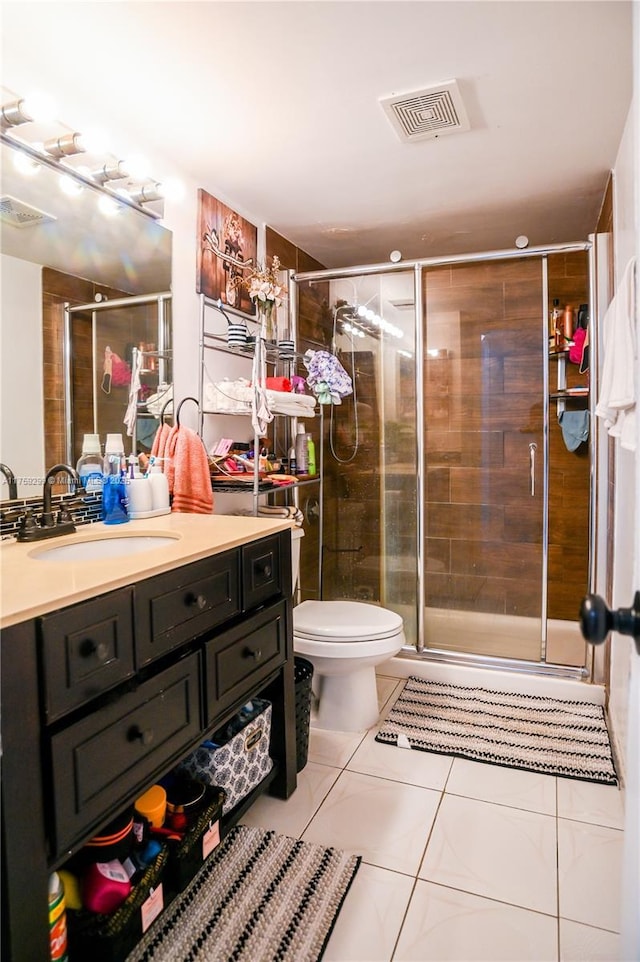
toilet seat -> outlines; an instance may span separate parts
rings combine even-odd
[[[349,601],[305,601],[293,609],[294,636],[300,639],[325,643],[346,643],[368,642],[395,637],[403,630],[403,620],[397,613],[373,604]]]

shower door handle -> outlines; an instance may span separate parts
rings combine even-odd
[[[530,493],[531,497],[535,497],[535,466],[537,446],[536,442],[531,442],[529,446],[530,480]]]

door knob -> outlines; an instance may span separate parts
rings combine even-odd
[[[580,609],[580,623],[583,636],[589,643],[598,644],[604,642],[610,631],[614,630],[620,633],[632,636],[640,655],[640,591],[636,591],[632,608],[620,608],[616,611],[611,611],[604,600],[598,595],[591,594],[584,597]]]

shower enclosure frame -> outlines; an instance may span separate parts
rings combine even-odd
[[[424,396],[424,318],[422,285],[424,268],[444,267],[456,265],[519,259],[541,258],[543,293],[541,335],[543,342],[543,357],[547,357],[549,321],[547,256],[555,254],[586,252],[588,257],[590,320],[589,471],[588,591],[594,592],[597,578],[596,535],[598,483],[598,422],[595,415],[598,369],[598,338],[596,334],[596,302],[595,235],[590,235],[586,241],[519,249],[505,249],[428,258],[295,273],[291,275],[292,295],[296,293],[298,283],[336,280],[371,275],[413,271],[415,312],[416,461],[418,466],[416,492],[417,642],[403,649],[399,657],[422,658],[461,665],[478,666],[537,674],[592,680],[594,667],[593,648],[585,650],[585,667],[574,667],[546,663],[549,547],[548,537],[549,457],[549,375],[548,363],[543,368],[544,411],[543,418],[543,483],[541,629],[540,660],[536,662],[427,647],[425,643],[425,499],[426,460],[424,428],[424,404],[417,401]],[[297,298],[292,296],[292,303],[297,303]]]

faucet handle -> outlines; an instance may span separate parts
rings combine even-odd
[[[19,530],[21,532],[31,531],[39,528],[34,515],[33,509],[28,508],[22,518]]]

